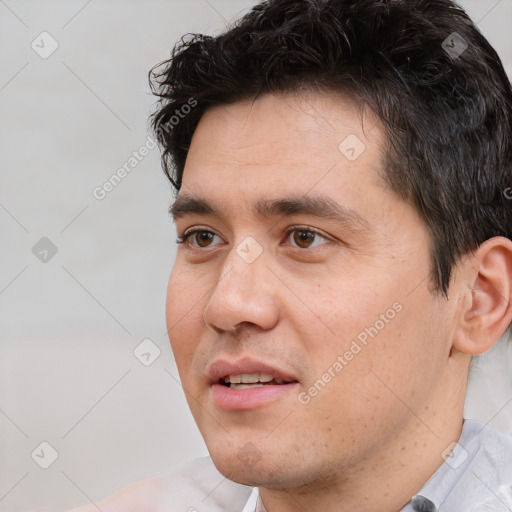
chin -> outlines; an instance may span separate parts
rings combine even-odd
[[[268,454],[254,452],[252,459],[248,455],[251,449],[243,450],[235,450],[228,452],[222,448],[210,450],[210,454],[214,464],[219,472],[227,478],[241,484],[254,487],[263,487],[269,489],[291,489],[308,486],[314,482],[314,473],[306,469],[304,460],[300,460],[300,455],[298,450],[291,451],[296,455],[288,457],[276,450]]]

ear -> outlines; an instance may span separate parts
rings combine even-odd
[[[461,352],[472,355],[478,355],[488,351],[502,335],[511,323],[512,317],[512,241],[503,237],[495,237],[486,241],[463,261],[461,272],[465,279],[464,285],[469,299],[461,302],[460,321],[453,339],[453,347]]]

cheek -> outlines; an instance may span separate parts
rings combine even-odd
[[[211,276],[201,273],[189,268],[180,261],[179,255],[169,278],[167,289],[166,311],[167,327],[173,331],[181,331],[183,325],[189,324],[190,318],[200,316],[201,314],[201,306],[205,299],[205,295],[212,285],[211,280]]]
[[[202,307],[204,299],[204,291],[201,287],[193,286],[194,281],[189,274],[181,271],[175,267],[170,276],[167,289],[166,314],[167,329],[172,349],[180,374],[185,373],[190,366],[190,361],[199,343],[202,324]]]
[[[409,389],[413,391],[435,376],[432,365],[441,366],[441,348],[443,333],[439,332],[438,341],[432,342],[433,329],[439,330],[436,326],[435,303],[427,290],[418,290],[418,296],[411,296],[408,283],[401,283],[391,275],[384,277],[375,276],[371,279],[346,280],[310,290],[309,299],[316,317],[309,315],[309,322],[295,312],[295,329],[301,333],[302,342],[307,349],[312,369],[308,376],[309,384],[314,384],[318,379],[329,381],[328,386],[332,393],[348,394],[366,401],[389,395],[393,399],[393,392],[386,393],[386,384],[394,390]]]
[[[321,361],[324,366],[346,351],[350,350],[352,342],[357,340],[363,343],[369,339],[368,328],[373,332],[372,326],[377,322],[379,331],[389,326],[380,319],[381,314],[387,314],[386,321],[391,323],[398,314],[393,307],[396,295],[390,292],[391,286],[381,286],[373,279],[369,279],[361,274],[343,275],[338,271],[338,279],[333,279],[334,272],[320,285],[304,290],[298,290],[297,294],[306,297],[301,316],[296,310],[290,313],[296,319],[296,325],[301,322],[300,329],[305,331],[304,343],[308,348],[311,359],[317,362]]]

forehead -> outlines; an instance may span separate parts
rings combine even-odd
[[[336,94],[318,93],[294,93],[279,95],[266,94],[256,99],[211,108],[203,115],[193,136],[183,175],[183,184],[180,194],[208,197],[219,195],[218,200],[234,194],[242,201],[250,196],[259,200],[269,196],[300,196],[313,192],[328,194],[336,200],[364,194],[364,190],[371,186],[383,185],[381,174],[385,136],[380,124],[368,110],[364,110],[348,99]]]

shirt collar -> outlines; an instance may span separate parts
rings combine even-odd
[[[264,511],[265,510],[261,511],[256,508],[259,504],[260,502],[262,506],[261,500],[259,499],[259,495],[258,488],[254,488],[249,498],[249,499],[242,512],[266,512]]]

